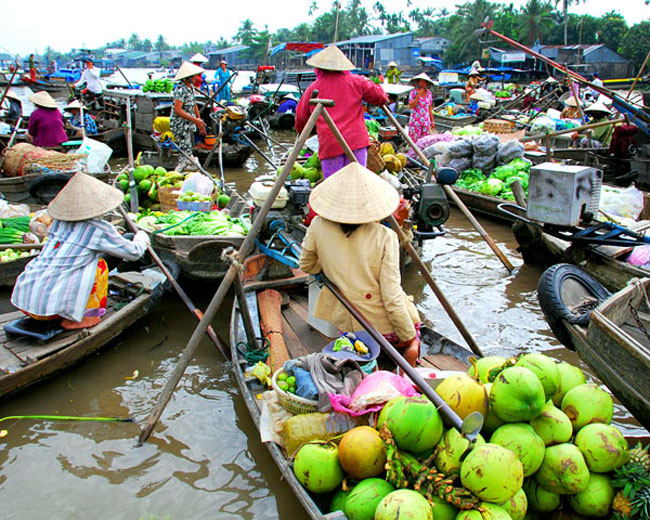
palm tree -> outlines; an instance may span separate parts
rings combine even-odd
[[[573,4],[577,4],[584,0],[554,0],[556,7],[562,1],[562,15],[564,22],[564,45],[568,45],[568,9],[569,5]]]
[[[244,19],[241,23],[239,28],[235,36],[235,40],[239,41],[240,43],[247,44],[251,43],[258,31],[254,27],[254,23],[249,19]]]
[[[447,50],[449,60],[453,62],[471,61],[480,57],[480,45],[473,33],[478,28],[479,28],[486,18],[492,19],[496,6],[487,0],[476,0],[472,2],[468,1],[458,7],[457,11],[450,20],[451,38],[454,42],[452,46]]]
[[[549,1],[537,0],[528,0],[528,3],[522,8],[520,16],[519,33],[520,38],[530,45],[539,39],[541,42],[553,25],[552,6]]]

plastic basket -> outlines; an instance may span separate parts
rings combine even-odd
[[[186,201],[176,200],[176,206],[179,210],[198,211],[210,211],[212,205],[212,201]]]
[[[275,372],[272,378],[272,386],[277,395],[282,406],[290,412],[296,415],[315,413],[318,412],[318,402],[306,399],[282,390],[278,387],[277,378],[280,373],[285,373],[284,369],[281,368]]]

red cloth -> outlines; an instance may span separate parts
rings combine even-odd
[[[32,137],[32,141],[35,146],[48,147],[57,146],[68,140],[65,132],[61,112],[55,108],[47,108],[39,107],[30,114],[28,128],[28,134]]]
[[[338,72],[325,71],[322,77],[311,84],[302,96],[296,110],[296,131],[301,132],[315,107],[309,104],[313,91],[318,89],[318,97],[322,99],[330,99],[335,101],[335,106],[327,109],[349,146],[353,150],[368,146],[370,142],[363,115],[362,101],[375,105],[388,104],[388,98],[382,87],[360,76]],[[342,149],[329,129],[325,121],[321,116],[316,124],[319,141],[319,157],[324,160],[344,153]]]

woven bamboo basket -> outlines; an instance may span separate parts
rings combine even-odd
[[[158,196],[162,212],[167,212],[172,211],[177,209],[176,200],[180,196],[181,192],[180,188],[176,188],[168,186],[159,187],[158,192]]]
[[[372,140],[368,148],[367,163],[367,168],[372,171],[376,173],[380,173],[385,169],[386,165],[385,161],[383,159],[379,154],[380,144],[378,141]]]
[[[284,369],[280,368],[273,374],[272,381],[272,386],[282,406],[287,410],[296,415],[306,414],[318,412],[318,401],[312,401],[283,390],[279,388],[277,378],[280,373],[284,373]]]
[[[488,119],[483,122],[483,131],[491,133],[499,134],[503,134],[510,133],[514,131],[515,126],[514,122],[510,121],[494,119]]]

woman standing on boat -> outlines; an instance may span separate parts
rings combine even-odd
[[[61,113],[58,109],[56,103],[47,91],[42,91],[34,94],[28,98],[37,108],[31,114],[29,118],[27,139],[36,146],[43,147],[55,147],[68,140],[64,129],[63,119]]]
[[[433,96],[429,86],[434,83],[426,73],[421,73],[411,79],[411,83],[416,87],[409,95],[409,107],[411,111],[408,127],[409,136],[415,143],[421,138],[435,131],[435,126],[433,114]]]
[[[65,186],[48,206],[48,214],[54,219],[48,231],[48,239],[38,257],[28,263],[24,271],[17,279],[11,299],[13,305],[36,320],[49,320],[62,319],[61,326],[66,329],[75,329],[91,327],[98,324],[106,309],[108,281],[108,267],[101,254],[106,254],[129,260],[136,260],[142,256],[149,242],[148,235],[142,231],[138,232],[131,241],[122,237],[111,223],[97,218],[119,206],[123,200],[122,192],[84,173],[77,173]]]
[[[194,128],[198,129],[201,136],[206,134],[206,124],[200,117],[192,86],[194,77],[199,76],[206,70],[188,62],[184,62],[177,73],[175,78],[179,83],[173,93],[173,108],[170,120],[170,128],[174,136],[175,141],[181,151],[193,158],[194,136]],[[176,170],[180,172],[192,163],[185,156],[180,155]]]
[[[299,267],[305,272],[315,274],[322,271],[345,295],[369,322],[403,353],[404,358],[414,367],[419,354],[419,334],[420,320],[417,310],[402,289],[399,265],[399,245],[397,234],[379,222],[397,210],[400,198],[398,192],[388,183],[356,162],[344,167],[313,190],[309,201],[311,206],[318,215],[311,223],[303,243]],[[314,315],[332,323],[342,332],[359,331],[361,326],[327,288],[322,290],[317,300]]]
[[[221,60],[219,69],[215,73],[214,79],[217,84],[216,88],[219,93],[217,96],[217,101],[225,101],[227,102],[231,100],[231,92],[230,85],[228,82],[232,74],[227,68],[227,63],[225,60]]]
[[[349,74],[356,67],[336,45],[330,45],[305,63],[315,68],[317,80],[310,85],[302,96],[296,110],[296,130],[301,133],[315,107],[309,104],[313,92],[318,91],[318,98],[334,100],[335,106],[326,108],[359,162],[365,166],[367,159],[367,149],[370,142],[364,119],[362,101],[374,105],[382,105],[388,103],[388,98],[382,87],[360,76]],[[328,177],[350,162],[323,118],[319,118],[316,125],[319,142],[319,156],[324,177]]]

